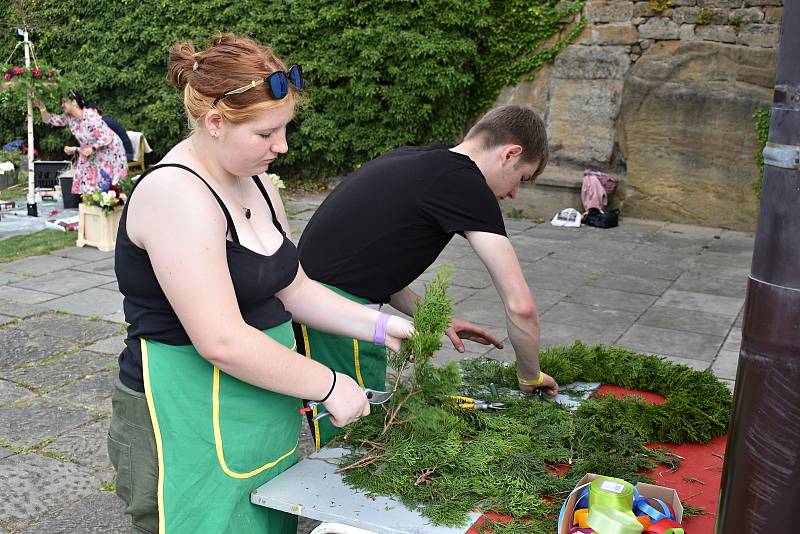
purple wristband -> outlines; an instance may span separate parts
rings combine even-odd
[[[384,345],[385,341],[387,324],[392,315],[381,312],[376,322],[374,334],[373,343],[379,345]]]

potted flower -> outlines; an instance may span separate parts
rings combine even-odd
[[[113,251],[115,247],[117,231],[122,212],[123,206],[132,187],[131,179],[126,179],[115,185],[110,186],[107,191],[98,191],[82,194],[79,206],[79,225],[76,246],[81,247],[86,245],[93,246],[102,251]]]

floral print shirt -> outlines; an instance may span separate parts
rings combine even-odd
[[[68,114],[62,115],[51,114],[48,123],[54,126],[61,127],[67,126],[78,141],[80,148],[91,146],[94,151],[87,157],[79,154],[72,187],[72,193],[80,194],[103,190],[107,190],[110,185],[115,184],[127,175],[128,167],[125,150],[122,141],[105,123],[100,115],[93,108],[84,108],[81,118],[76,118]]]

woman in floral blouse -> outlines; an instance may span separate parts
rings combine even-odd
[[[109,186],[116,183],[127,175],[128,167],[123,142],[105,123],[102,118],[94,109],[86,107],[84,99],[76,92],[70,91],[67,98],[62,99],[63,115],[49,115],[41,99],[35,102],[41,113],[43,121],[57,127],[68,126],[79,143],[78,147],[65,145],[64,152],[68,155],[79,154],[72,187],[72,193],[79,194],[108,190]]]

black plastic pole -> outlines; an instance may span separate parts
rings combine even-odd
[[[800,499],[800,0],[786,0],[784,8],[769,140],[765,153],[765,175],[750,277],[748,283],[732,419],[725,458],[719,507],[715,532],[719,534],[773,534],[794,532],[799,526]]]

